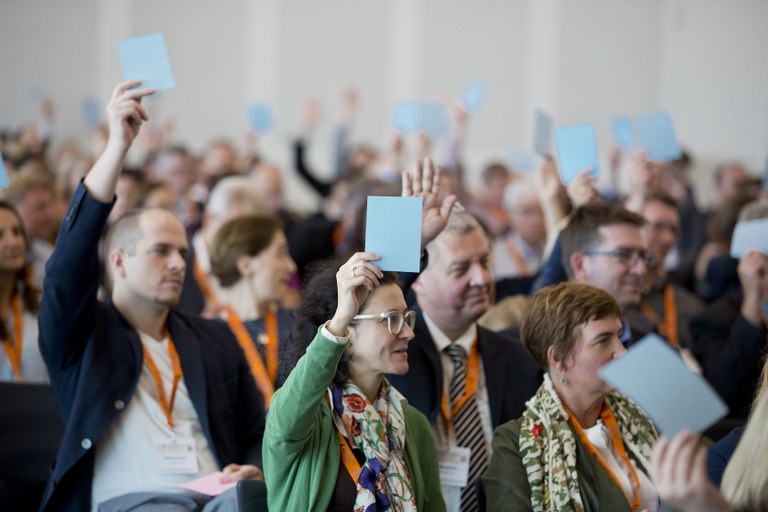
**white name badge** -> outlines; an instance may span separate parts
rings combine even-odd
[[[462,447],[445,447],[438,450],[438,459],[441,485],[462,488],[466,486],[468,481],[469,467],[471,449]]]
[[[199,472],[198,462],[194,438],[182,437],[174,437],[169,439],[155,440],[153,443],[159,472],[165,474],[194,474]]]

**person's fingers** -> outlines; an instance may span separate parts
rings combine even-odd
[[[417,196],[421,195],[422,191],[422,161],[415,161],[412,167],[412,174],[411,179],[412,183],[413,195]]]
[[[651,459],[651,474],[653,479],[656,483],[658,485],[666,481],[665,466],[666,457],[669,447],[669,440],[664,436],[658,438],[654,447]]]
[[[440,213],[441,217],[446,218],[449,216],[452,209],[456,203],[457,199],[456,195],[450,195],[445,197],[440,208]]]
[[[436,196],[439,194],[442,179],[443,171],[443,167],[440,165],[436,165],[434,171],[434,177],[431,184],[431,188],[430,192]]]
[[[423,170],[421,188],[422,193],[426,194],[432,190],[432,183],[434,175],[434,167],[432,159],[429,157],[425,157],[423,163]]]
[[[408,170],[404,170],[401,174],[402,180],[402,191],[401,195],[404,197],[412,197],[413,195],[412,178]]]
[[[142,81],[136,80],[125,81],[117,84],[113,90],[111,98],[114,99],[118,97],[131,88],[140,85]]]

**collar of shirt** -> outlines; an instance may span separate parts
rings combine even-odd
[[[444,349],[453,343],[458,344],[464,348],[468,355],[471,351],[476,337],[477,329],[476,323],[471,324],[469,328],[459,338],[454,341],[450,340],[447,335],[442,332],[423,310],[421,311],[429,332],[436,346],[439,353],[442,353]]]

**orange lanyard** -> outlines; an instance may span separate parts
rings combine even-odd
[[[23,330],[23,326],[21,300],[18,293],[14,293],[11,302],[13,321],[13,339],[9,337],[2,340],[10,366],[16,381],[22,381]]]
[[[279,329],[276,311],[276,307],[269,307],[265,322],[267,341],[265,348],[268,372],[273,384],[276,383],[278,370]]]
[[[530,271],[527,263],[516,242],[511,239],[511,235],[508,235],[505,239],[505,244],[512,260],[518,271],[518,275],[523,276],[529,275]]]
[[[359,476],[362,470],[361,466],[354,455],[346,439],[338,429],[336,429],[340,445],[340,454],[342,462],[355,483],[358,484]]]
[[[170,401],[167,400],[162,379],[155,363],[151,356],[145,348],[143,351],[144,361],[147,365],[155,381],[158,395],[158,400],[167,420],[169,427],[173,427],[172,411],[174,406],[176,394],[182,375],[182,370],[179,358],[172,339],[168,331],[168,348],[173,375]]]
[[[667,340],[670,345],[675,347],[679,345],[678,318],[674,290],[672,286],[668,284],[664,291],[664,321],[660,318],[656,311],[646,304],[642,304],[641,309],[644,313],[654,321],[658,327],[660,332]]]
[[[610,436],[613,447],[625,466],[629,472],[632,493],[631,506],[633,511],[639,510],[641,505],[640,486],[638,477],[630,461],[623,443],[617,422],[614,415],[608,406],[605,403],[602,408],[600,417],[607,428]],[[563,403],[563,406],[569,415],[571,425],[586,449],[601,465],[608,473],[619,488],[624,490],[620,482],[598,450],[590,442],[574,414]]]
[[[464,392],[453,405],[452,410],[449,411],[447,394],[444,392],[442,397],[441,408],[442,414],[449,431],[452,425],[452,419],[466,402],[476,393],[478,385],[480,369],[480,354],[476,336],[469,357],[467,371],[467,375]]]
[[[195,259],[193,271],[195,279],[197,282],[202,294],[210,306],[217,307],[218,303],[217,299],[210,284],[208,277],[204,270],[200,267],[199,262]]]
[[[226,313],[228,322],[232,331],[235,335],[244,353],[252,374],[261,393],[265,400],[267,408],[269,408],[274,391],[274,385],[268,373],[251,337],[242,321],[230,305],[226,305],[224,309]],[[272,344],[276,347],[277,343]]]

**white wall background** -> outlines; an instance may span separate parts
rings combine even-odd
[[[482,165],[492,158],[503,158],[511,148],[531,146],[533,110],[541,106],[553,115],[557,125],[583,121],[595,121],[601,152],[610,149],[609,119],[616,114],[634,115],[666,107],[672,114],[681,143],[693,153],[703,201],[709,200],[712,167],[722,159],[741,159],[757,174],[768,156],[768,0],[217,0],[0,0],[0,77],[0,127],[14,127],[37,116],[28,90],[36,86],[54,99],[58,107],[56,136],[86,140],[79,104],[86,94],[105,102],[114,84],[121,79],[115,46],[117,39],[158,31],[164,32],[178,86],[155,101],[156,116],[176,118],[176,139],[198,150],[215,138],[228,137],[241,143],[246,129],[245,108],[253,100],[272,103],[278,127],[261,141],[265,155],[281,164],[290,178],[288,143],[305,99],[316,96],[326,106],[324,121],[309,156],[320,170],[330,167],[329,140],[343,88],[354,85],[362,93],[362,108],[353,139],[381,145],[389,128],[392,103],[412,97],[447,97],[457,94],[468,80],[480,79],[489,83],[488,101],[472,121],[467,150],[470,183],[475,183]],[[300,186],[292,196],[299,207],[312,198]]]

